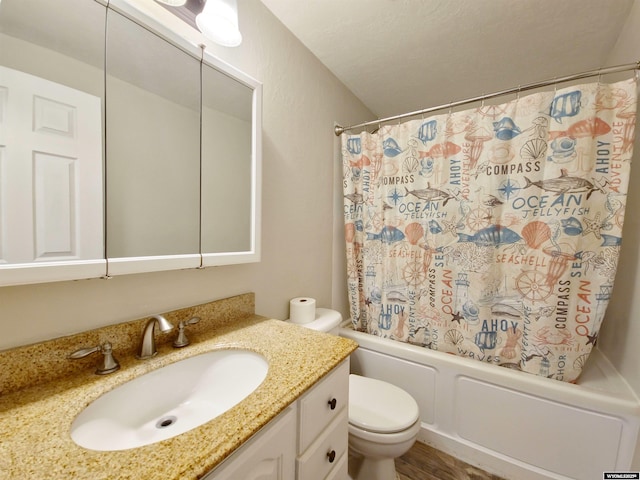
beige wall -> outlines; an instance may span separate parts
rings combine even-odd
[[[106,232],[107,257],[111,258],[194,253],[199,252],[200,204],[199,186],[200,182],[200,112],[111,76],[107,76],[106,128],[107,162],[107,211]],[[157,132],[168,132],[161,141],[156,141]]]
[[[2,321],[1,349],[35,342],[249,291],[255,291],[257,313],[276,318],[287,318],[289,298],[303,295],[316,297],[320,306],[330,306],[332,298],[332,270],[334,169],[340,167],[335,163],[333,122],[357,123],[374,117],[258,0],[242,0],[239,4],[243,44],[235,49],[212,47],[214,54],[263,83],[263,149],[262,262],[255,264],[122,276],[107,280],[98,279],[0,288],[0,317]]]
[[[618,371],[622,374],[638,395],[640,395],[640,214],[640,163],[640,136],[639,129],[640,125],[636,125],[636,139],[634,147],[634,164],[632,167],[623,233],[623,241],[613,293],[598,340],[598,346],[610,360]],[[640,61],[640,2],[636,1],[633,6],[624,28],[617,43],[608,58],[607,65],[616,65]]]
[[[221,252],[250,251],[251,244],[251,123],[206,107],[203,111],[203,128],[208,125],[207,131],[203,131],[202,144],[202,251],[212,253]]]
[[[23,40],[0,33],[0,64],[8,67],[83,91],[98,97],[102,97],[104,90],[104,75],[103,70],[68,56]]]

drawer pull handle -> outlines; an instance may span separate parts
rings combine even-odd
[[[328,405],[329,405],[331,410],[333,410],[335,409],[337,404],[337,400],[334,398],[328,401]]]
[[[335,459],[336,455],[336,454],[335,450],[331,450],[331,451],[327,453],[328,461],[331,463],[333,463]]]

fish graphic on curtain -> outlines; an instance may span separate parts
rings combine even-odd
[[[343,134],[344,210],[348,285],[352,321],[358,330],[428,348],[568,382],[575,382],[597,338],[612,290],[619,255],[635,129],[637,84],[634,79],[611,84],[592,83],[524,96],[505,104],[445,114],[380,128],[376,133]]]

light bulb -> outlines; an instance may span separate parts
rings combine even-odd
[[[237,4],[235,0],[208,0],[206,3],[202,12],[196,16],[196,24],[200,31],[209,39],[223,46],[234,47],[240,45],[242,40],[242,36],[238,28],[238,21]]]

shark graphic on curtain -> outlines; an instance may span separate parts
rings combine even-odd
[[[348,284],[352,322],[356,330],[568,382],[575,381],[596,341],[612,290],[620,249],[636,117],[637,85],[633,79],[611,84],[593,83],[524,96],[509,102],[383,126],[375,133],[343,134],[344,209]]]

